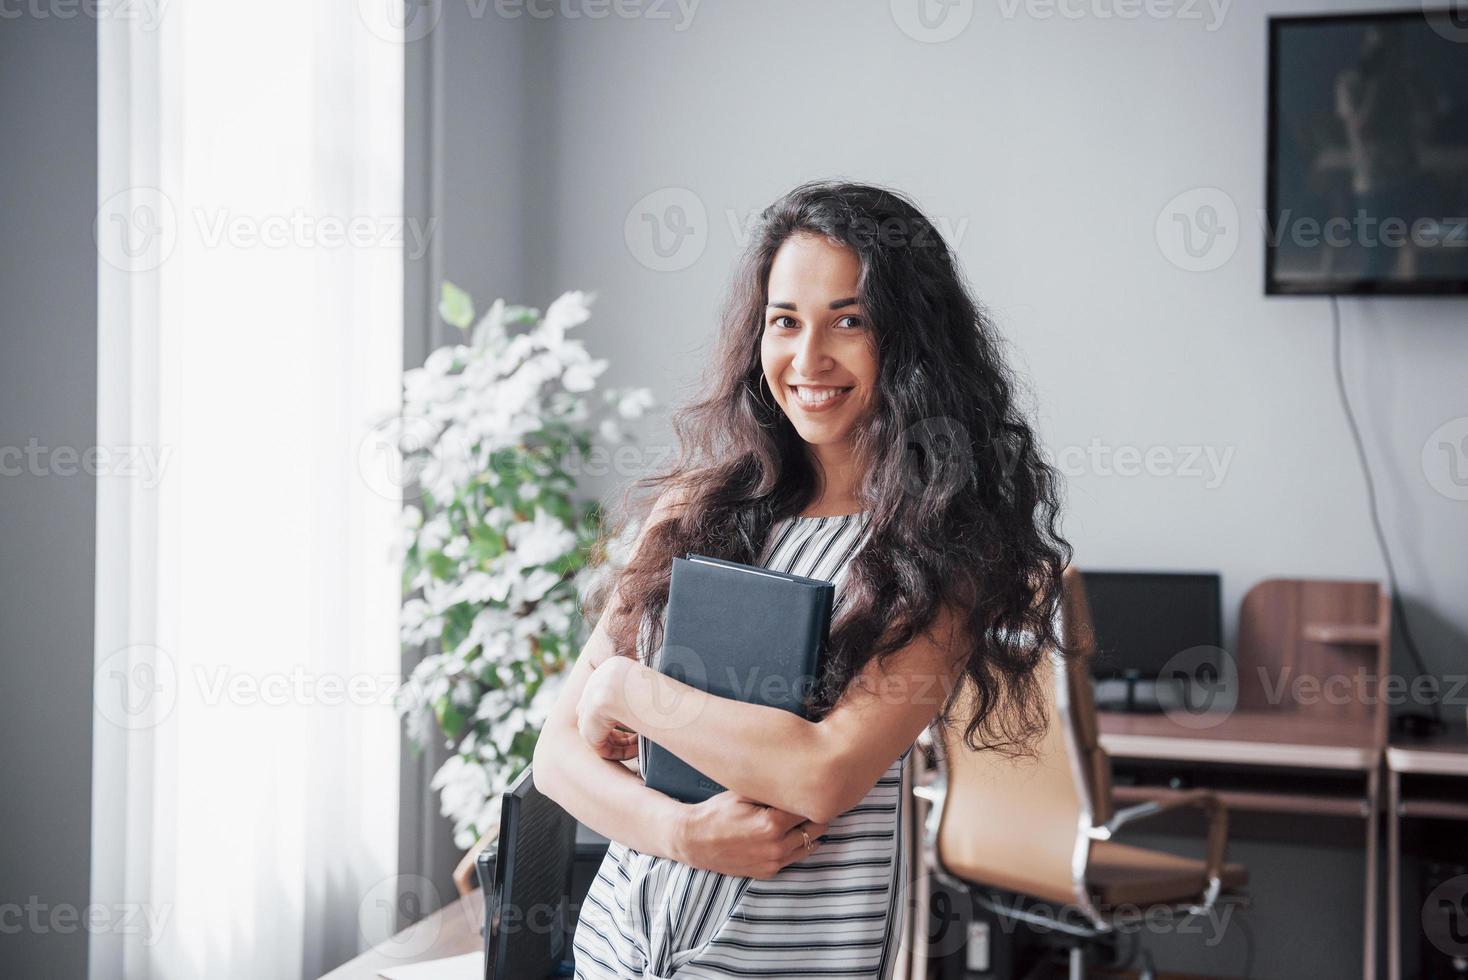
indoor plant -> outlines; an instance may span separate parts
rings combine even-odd
[[[431,648],[396,694],[396,703],[412,742],[421,749],[431,721],[453,752],[435,774],[431,786],[441,792],[441,811],[453,821],[456,845],[467,848],[497,821],[499,796],[526,765],[566,668],[585,641],[578,600],[588,586],[588,565],[601,527],[602,509],[595,502],[575,504],[576,477],[598,446],[626,441],[619,420],[637,418],[653,401],[648,389],[606,389],[593,398],[597,378],[607,366],[565,333],[588,319],[591,294],[566,291],[545,311],[497,302],[476,322],[470,295],[445,281],[438,311],[446,322],[464,331],[466,342],[443,346],[404,376],[404,407],[395,441],[420,490],[418,504],[404,504],[404,593],[401,639],[409,646]]]

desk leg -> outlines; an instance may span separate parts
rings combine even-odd
[[[1401,980],[1401,887],[1400,774],[1393,770],[1388,773],[1388,812],[1387,816],[1388,838],[1388,884],[1387,908],[1388,920],[1388,952],[1389,980]]]
[[[1378,822],[1380,807],[1380,765],[1372,768],[1368,774],[1365,859],[1366,871],[1364,949],[1363,980],[1375,980],[1376,975],[1377,931],[1378,926],[1377,901]]]

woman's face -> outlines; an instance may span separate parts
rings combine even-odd
[[[776,252],[768,279],[760,359],[769,389],[804,441],[817,446],[842,446],[873,405],[878,367],[875,337],[857,298],[861,266],[856,252],[817,236],[800,234],[788,238]],[[834,392],[829,401],[818,401]]]

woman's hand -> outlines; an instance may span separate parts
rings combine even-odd
[[[620,688],[626,681],[626,672],[634,665],[628,657],[609,656],[596,666],[586,683],[577,707],[578,730],[585,741],[602,758],[619,761],[635,757],[637,753],[637,734],[619,727],[621,720],[617,717]]]
[[[819,848],[819,837],[827,831],[827,824],[811,822],[802,816],[767,806],[727,789],[701,803],[687,805],[675,835],[679,861],[691,866],[737,876],[765,879],[772,877],[784,867]],[[809,852],[804,846],[807,835],[811,844]]]

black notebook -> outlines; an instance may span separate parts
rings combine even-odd
[[[717,696],[781,708],[807,718],[806,700],[819,678],[833,606],[834,583],[756,566],[691,554],[673,560],[662,647],[652,663],[657,671]],[[726,789],[653,741],[639,734],[639,769],[645,784],[685,803],[699,803]]]

